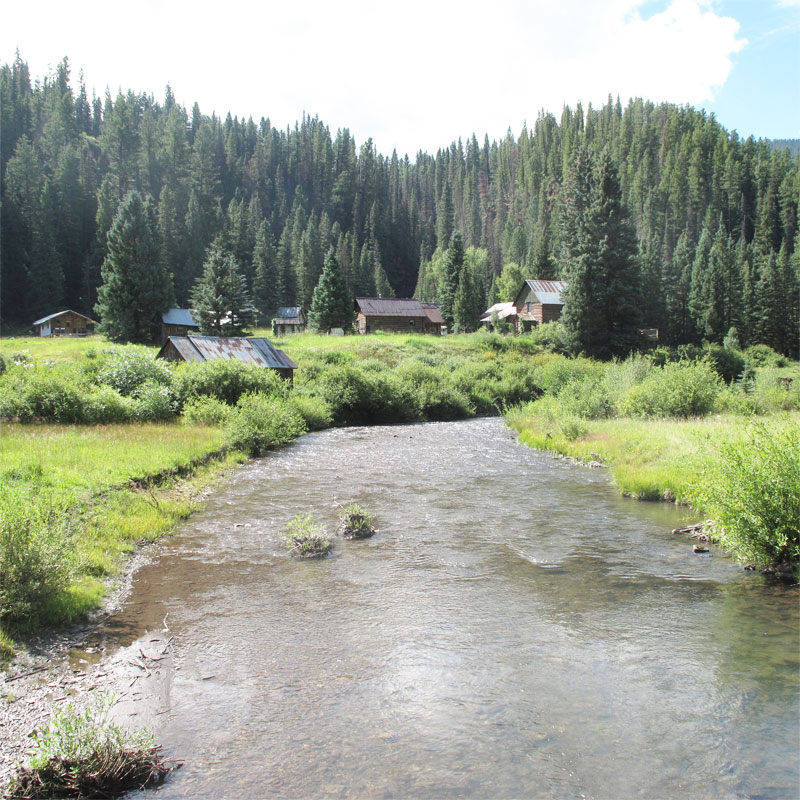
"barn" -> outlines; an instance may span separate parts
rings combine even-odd
[[[528,329],[532,326],[559,320],[564,304],[562,296],[566,288],[566,283],[562,281],[526,280],[512,303],[517,311],[517,332]]]
[[[279,335],[297,333],[301,333],[305,330],[307,322],[305,311],[302,307],[280,307],[273,321],[273,332]]]
[[[69,309],[49,315],[33,322],[33,326],[39,336],[45,337],[54,336],[85,336],[92,332],[93,326],[97,324],[93,319]]]
[[[284,353],[276,348],[265,338],[250,338],[189,336],[191,337],[169,337],[156,356],[170,361],[201,362],[219,359],[240,361],[247,364],[254,364],[276,370],[282,377],[291,381],[297,364]]]
[[[364,334],[379,331],[395,333],[420,333],[440,335],[444,321],[436,304],[424,304],[414,299],[388,298],[372,298],[356,297],[357,315],[356,323],[360,334]]]

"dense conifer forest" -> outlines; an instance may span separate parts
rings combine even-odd
[[[632,230],[633,253],[624,255],[636,295],[625,300],[636,307],[642,327],[658,328],[664,344],[719,342],[735,327],[741,345],[764,343],[788,355],[798,356],[798,315],[800,167],[794,141],[743,140],[700,109],[633,99],[625,106],[610,97],[602,108],[565,107],[559,118],[542,112],[532,125],[497,142],[473,137],[415,157],[379,154],[371,140],[357,143],[346,128],[333,134],[320,118],[307,116],[288,129],[275,128],[268,119],[221,118],[179,106],[168,86],[163,100],[130,91],[90,98],[81,79],[76,86],[65,58],[48,77],[35,81],[21,57],[0,68],[0,155],[2,167],[2,317],[4,325],[27,327],[35,318],[66,308],[96,316],[110,229],[130,190],[141,193],[157,259],[153,273],[173,276],[160,301],[187,305],[212,241],[222,242],[238,264],[256,308],[268,318],[278,305],[310,305],[328,251],[333,249],[353,295],[414,296],[434,302],[459,289],[447,279],[455,232],[468,280],[461,292],[461,307],[484,308],[504,296],[502,274],[547,279],[570,277],[578,237],[590,229],[575,227],[575,196],[580,197],[581,163],[594,164],[617,197],[605,198],[606,206],[627,217],[621,230]]]

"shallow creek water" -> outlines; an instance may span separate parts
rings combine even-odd
[[[104,632],[107,644],[127,645],[162,625],[165,614],[174,640],[174,668],[163,692],[168,713],[155,717],[155,733],[170,755],[186,760],[157,795],[164,798],[450,798],[588,797],[601,798],[794,798],[798,796],[799,619],[797,589],[771,585],[717,552],[694,556],[690,539],[669,532],[683,520],[679,509],[618,498],[605,471],[584,469],[520,445],[499,419],[331,431],[306,436],[286,449],[246,465],[164,546],[155,560],[138,573],[129,601]],[[297,513],[310,511],[334,529],[335,501],[357,500],[378,514],[378,535],[361,542],[338,541],[333,555],[319,562],[288,559],[278,528]]]

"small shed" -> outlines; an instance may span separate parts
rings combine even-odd
[[[284,353],[272,345],[266,338],[220,337],[188,336],[190,337],[169,337],[156,356],[171,361],[200,362],[218,359],[235,360],[276,370],[282,377],[291,381],[297,364]]]
[[[295,306],[296,307],[283,307],[279,308],[276,316],[273,321],[273,330],[276,334],[281,335],[303,332],[306,328],[307,320],[304,308]]]
[[[162,315],[161,340],[162,345],[166,343],[167,339],[172,336],[179,337],[184,337],[200,330],[200,325],[190,309],[172,308]]]
[[[494,314],[498,320],[507,322],[514,327],[516,327],[517,315],[517,311],[513,302],[505,302],[503,303],[497,303],[491,306],[480,318],[480,323],[484,325],[488,328],[491,327]]]
[[[33,322],[33,326],[37,331],[37,335],[44,337],[55,336],[85,336],[91,333],[93,327],[97,322],[82,314],[70,310],[66,310],[49,315]]]
[[[357,315],[356,321],[359,333],[366,334],[380,330],[395,333],[409,333],[416,332],[439,335],[443,321],[438,306],[431,304],[424,304],[414,299],[388,298],[370,298],[356,297]]]
[[[558,320],[561,315],[564,303],[562,297],[566,287],[566,282],[560,281],[526,280],[517,295],[513,303],[517,313],[517,331],[528,329],[532,326]]]

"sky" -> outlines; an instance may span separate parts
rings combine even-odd
[[[714,114],[721,124],[745,137],[800,138],[800,0],[492,0],[405,0],[398,4],[366,0],[251,1],[143,0],[135,3],[104,0],[6,2],[0,23],[0,63],[12,63],[17,49],[35,78],[44,78],[66,55],[76,88],[82,72],[89,95],[131,90],[163,100],[167,83],[178,101],[190,109],[195,101],[205,115],[269,118],[276,127],[293,126],[304,114],[318,117],[333,131],[347,127],[360,145],[371,136],[379,153],[415,156],[418,150],[433,153],[461,137],[500,139],[510,129],[515,137],[544,110],[559,116],[564,105],[602,105],[611,94],[625,105],[630,97],[692,105]]]

